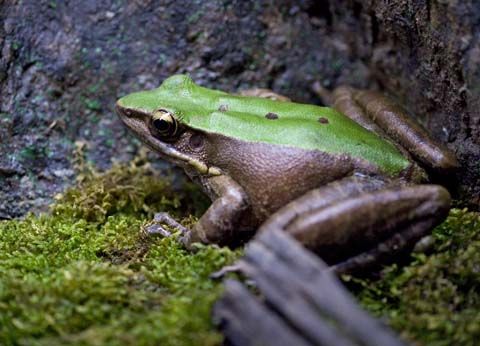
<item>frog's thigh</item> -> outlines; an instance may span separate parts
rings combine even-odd
[[[193,228],[183,239],[184,244],[188,247],[195,242],[222,244],[231,240],[233,231],[241,215],[249,206],[247,197],[242,187],[231,178],[225,175],[209,177],[204,181],[211,195],[216,197],[212,204],[197,222]]]
[[[406,111],[391,100],[377,92],[371,91],[356,91],[354,97],[356,102],[374,122],[396,142],[412,154],[417,160],[430,167],[437,170],[447,170],[457,167],[458,163],[453,153],[433,140],[425,129],[418,124]]]
[[[257,232],[261,232],[267,229],[280,229],[285,230],[289,224],[293,222],[299,217],[314,212],[318,211],[342,200],[381,189],[385,187],[385,181],[369,177],[352,175],[310,191],[280,209],[272,215],[261,226]]]
[[[419,185],[415,186],[387,188],[370,193],[347,198],[323,208],[299,216],[284,229],[308,247],[314,250],[325,260],[335,261],[357,255],[336,267],[339,272],[346,272],[352,269],[368,265],[394,255],[406,247],[411,246],[447,216],[450,205],[450,196],[447,190],[440,186],[434,185]]]

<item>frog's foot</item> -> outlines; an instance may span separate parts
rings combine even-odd
[[[145,226],[144,230],[147,234],[152,235],[160,235],[164,237],[168,237],[173,234],[162,225],[166,225],[171,228],[175,228],[180,231],[182,235],[187,234],[189,230],[178,222],[166,212],[161,212],[155,214],[154,218],[151,223]]]

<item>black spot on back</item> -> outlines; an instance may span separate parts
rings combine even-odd
[[[322,124],[328,124],[329,122],[329,120],[327,118],[323,117],[319,117],[318,122],[320,122]]]
[[[227,112],[228,110],[228,105],[225,105],[223,104],[219,106],[218,111],[223,112]]]
[[[266,118],[270,120],[274,120],[279,118],[279,116],[277,114],[270,112],[266,114],[265,117]]]

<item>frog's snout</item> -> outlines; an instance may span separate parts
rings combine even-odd
[[[139,129],[146,121],[146,114],[143,113],[130,108],[123,105],[120,98],[116,103],[114,108],[116,113],[125,125],[136,132],[144,132]]]
[[[129,113],[129,112],[127,108],[122,105],[121,100],[122,99],[118,100],[117,101],[114,108],[116,113],[122,118],[122,117],[132,115],[127,113]]]

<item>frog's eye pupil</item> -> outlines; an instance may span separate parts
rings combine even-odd
[[[163,119],[155,119],[153,122],[153,124],[158,131],[160,132],[164,132],[168,131],[171,125],[172,124]]]

